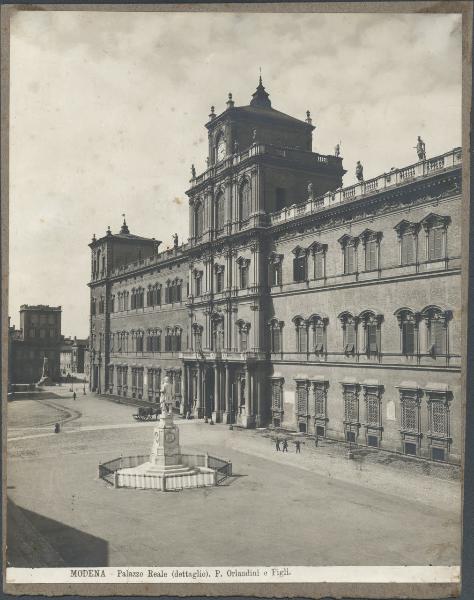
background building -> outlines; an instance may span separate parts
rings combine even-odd
[[[55,381],[59,381],[60,375],[61,320],[61,306],[51,307],[47,305],[21,305],[20,310],[20,330],[16,330],[14,327],[10,328],[11,355],[10,372],[10,383],[35,383],[39,381],[43,372],[44,358],[48,359],[49,377]]]
[[[198,176],[193,169],[189,197],[189,242],[158,254],[159,242],[131,234],[124,220],[121,231],[91,241],[90,389],[153,402],[157,400],[161,377],[166,374],[173,380],[176,401],[182,411],[248,427],[272,425],[437,460],[460,461],[462,437],[460,372],[461,364],[461,148],[445,153],[342,189],[342,158],[312,152],[313,127],[309,113],[303,122],[273,109],[261,80],[248,106],[235,107],[230,95],[224,112],[217,116],[212,108],[206,125],[209,141],[208,169]]]

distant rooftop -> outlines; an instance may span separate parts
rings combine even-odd
[[[24,304],[20,306],[20,311],[28,311],[26,310],[33,311],[62,311],[62,307],[60,306],[41,305],[30,305]]]

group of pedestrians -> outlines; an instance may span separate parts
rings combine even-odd
[[[288,440],[286,439],[280,440],[280,438],[276,438],[275,441],[275,447],[276,451],[287,452],[288,452]],[[301,444],[302,444],[301,440],[295,440],[294,443],[296,448],[295,452],[297,453],[301,453]]]

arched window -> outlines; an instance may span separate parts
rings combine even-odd
[[[215,226],[218,233],[222,231],[224,227],[225,215],[225,197],[223,192],[220,192],[217,196],[215,202]]]
[[[240,186],[239,195],[239,215],[241,222],[247,221],[250,215],[250,203],[251,195],[250,184],[246,178]]]
[[[308,350],[308,335],[307,337],[308,329],[308,324],[306,320],[299,316],[298,316],[293,319],[293,323],[295,324],[296,342],[296,346],[295,351],[302,353],[302,352],[306,353]]]
[[[309,323],[311,336],[309,342],[310,351],[320,354],[326,351],[326,328],[328,321],[328,319],[319,315],[312,315],[308,320]]]
[[[418,326],[420,318],[420,314],[414,312],[408,308],[401,308],[394,313],[398,321],[400,329],[400,343],[401,353],[407,357],[412,356],[418,353],[419,336],[418,338],[419,328]]]
[[[194,234],[196,238],[202,237],[203,232],[203,207],[202,202],[198,201],[194,209]]]
[[[279,321],[276,319],[272,319],[269,324],[270,334],[270,353],[279,353],[283,351],[282,346],[282,334],[283,322]]]
[[[368,357],[380,355],[381,347],[381,324],[383,320],[383,316],[379,314],[376,314],[372,311],[367,310],[360,314],[359,319],[362,324],[364,332],[364,346],[363,350],[367,355]]]
[[[353,316],[350,312],[343,312],[338,315],[339,320],[341,321],[343,332],[343,350],[346,355],[355,354],[357,350],[357,331],[358,317]]]
[[[427,352],[433,356],[433,357],[447,355],[448,353],[449,340],[448,333],[448,324],[452,316],[451,311],[444,311],[440,308],[436,306],[427,306],[421,312],[421,317],[426,321],[427,341]]]

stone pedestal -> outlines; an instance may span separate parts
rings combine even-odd
[[[216,470],[207,467],[207,457],[203,455],[182,455],[179,442],[179,427],[174,424],[172,413],[163,413],[158,424],[155,428],[152,446],[149,461],[138,466],[118,470],[115,475],[115,486],[142,489],[156,489],[161,491],[210,486],[216,485]]]

